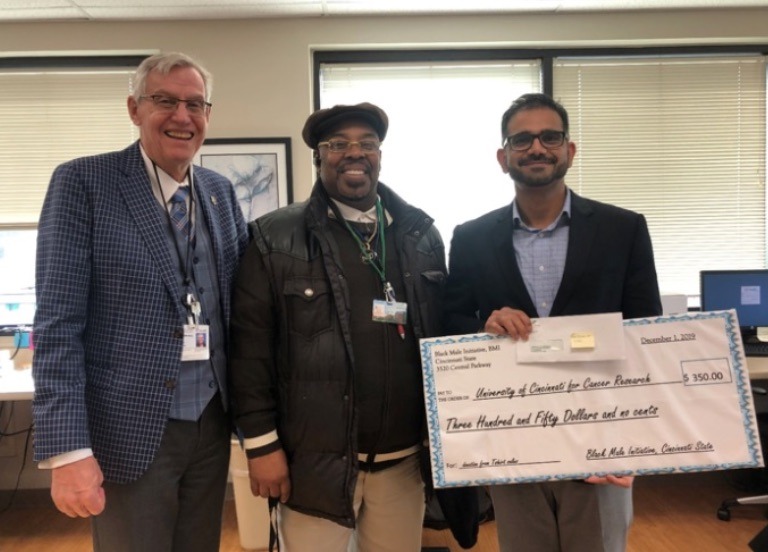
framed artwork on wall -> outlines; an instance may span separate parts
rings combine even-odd
[[[278,138],[226,138],[205,140],[195,159],[196,164],[222,174],[232,182],[245,219],[249,222],[270,211],[292,203],[291,140],[288,136]]]

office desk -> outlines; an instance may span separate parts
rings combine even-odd
[[[748,357],[746,358],[750,379],[768,379],[768,357]]]
[[[14,350],[11,339],[4,336],[0,338],[0,401],[30,400],[33,398],[34,386],[31,367],[33,356],[33,351],[29,349]]]
[[[9,367],[3,367],[0,371],[0,401],[32,400],[34,391],[34,385],[32,377],[32,371],[29,367],[20,369]]]

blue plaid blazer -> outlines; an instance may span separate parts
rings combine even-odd
[[[137,142],[124,150],[65,162],[54,171],[43,207],[38,230],[36,277],[37,307],[34,326],[35,350],[33,364],[35,395],[33,399],[35,459],[39,461],[72,450],[91,447],[107,481],[128,482],[138,478],[149,466],[161,441],[173,395],[173,383],[179,374],[183,327],[187,314],[181,300],[182,292],[177,283],[178,260],[170,254],[163,224]],[[212,241],[222,301],[221,312],[224,328],[228,328],[232,282],[241,255],[247,243],[247,228],[230,182],[219,174],[196,166],[194,173],[196,189]]]

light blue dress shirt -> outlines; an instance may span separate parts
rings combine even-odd
[[[569,236],[571,197],[570,190],[567,190],[566,197],[561,213],[550,225],[543,229],[530,228],[521,219],[516,202],[513,202],[513,243],[516,259],[529,294],[536,308],[539,317],[548,317],[561,282],[564,270]]]

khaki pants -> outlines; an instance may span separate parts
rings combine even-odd
[[[354,494],[354,507],[357,528],[353,530],[331,521],[299,513],[283,505],[278,505],[278,522],[281,552],[419,552],[421,548],[422,528],[425,506],[423,486],[417,453],[390,468],[374,473],[360,472]]]

